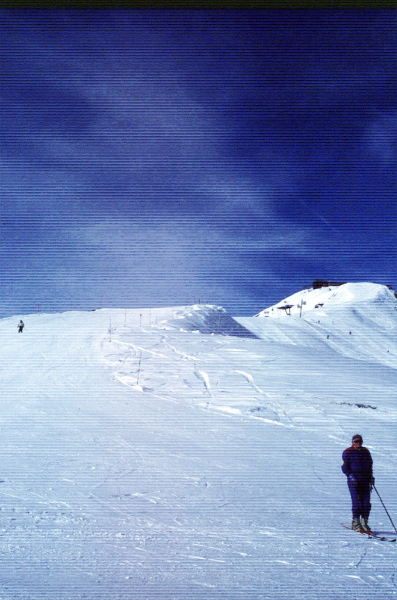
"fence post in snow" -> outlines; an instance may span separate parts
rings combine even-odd
[[[141,350],[140,355],[138,366],[137,377],[137,381],[136,385],[140,384],[139,383],[140,373],[141,362],[142,356],[142,352]]]

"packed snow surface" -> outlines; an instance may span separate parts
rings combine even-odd
[[[17,334],[19,316],[0,320],[2,347],[0,373],[2,391],[0,421],[2,452],[0,479],[0,600],[248,600],[275,599],[384,600],[396,597],[395,543],[383,542],[343,529],[339,523],[350,523],[350,499],[341,469],[341,453],[350,443],[352,434],[361,433],[373,456],[377,489],[396,524],[396,345],[395,341],[396,305],[391,296],[383,293],[362,297],[356,302],[347,294],[336,306],[335,298],[302,316],[231,319],[220,306],[199,306],[157,309],[104,309],[96,311],[25,315],[25,332]],[[377,496],[373,496],[370,522],[374,530],[391,536],[394,530]],[[299,293],[301,298],[315,292]]]

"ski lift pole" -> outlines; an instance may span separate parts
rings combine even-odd
[[[386,508],[384,503],[378,491],[375,486],[374,484],[373,487],[375,490],[382,504],[382,505],[392,524],[395,532],[397,533],[397,530],[391,518],[389,513]]]

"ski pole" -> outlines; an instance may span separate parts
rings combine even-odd
[[[384,509],[385,509],[386,513],[388,516],[392,524],[395,531],[396,533],[397,531],[397,530],[391,518],[389,513],[386,508],[382,499],[378,491],[375,486],[374,484],[373,487],[375,490],[381,502]]]

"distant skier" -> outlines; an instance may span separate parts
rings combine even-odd
[[[368,520],[371,508],[370,498],[372,487],[375,481],[373,475],[373,461],[370,453],[368,449],[362,446],[363,440],[361,435],[357,434],[352,437],[352,446],[346,449],[342,455],[343,463],[341,468],[343,472],[347,477],[347,481],[352,501],[352,514],[353,518],[352,525],[352,529],[364,533],[372,533],[368,524]]]
[[[18,332],[21,333],[23,332],[24,327],[24,323],[21,319],[20,322],[18,324]]]

